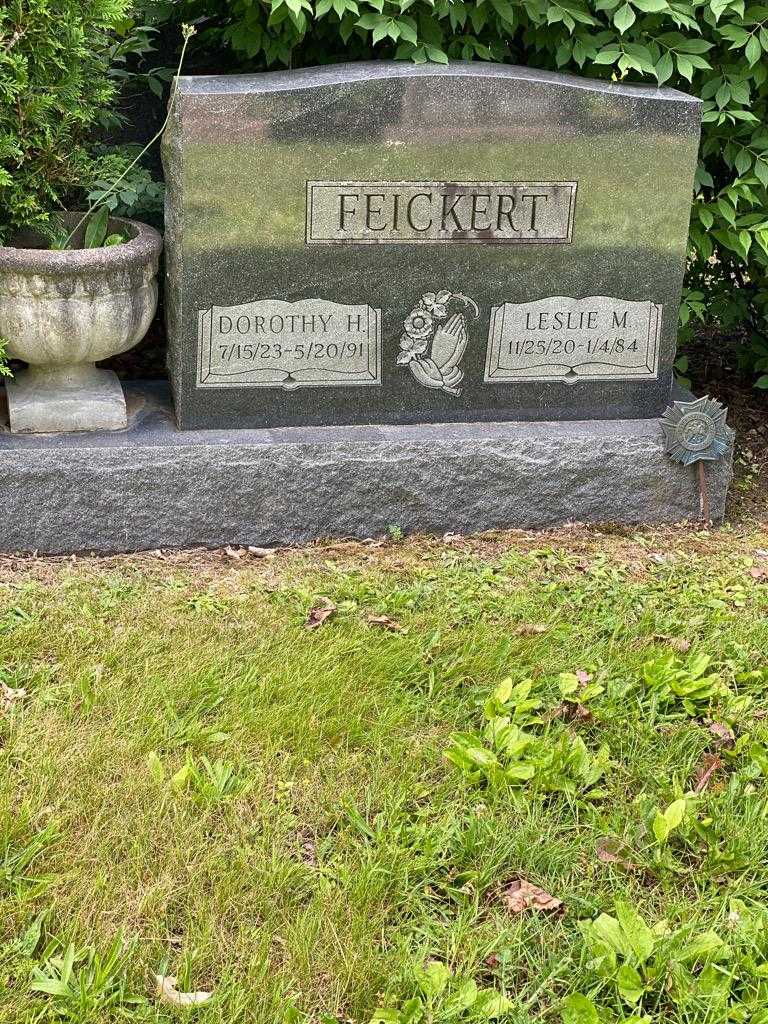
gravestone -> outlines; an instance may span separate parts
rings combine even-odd
[[[699,124],[699,101],[671,90],[605,83],[497,65],[416,66],[381,62],[247,76],[181,78],[164,145],[167,191],[165,297],[175,414],[164,384],[128,387],[129,429],[89,435],[8,435],[0,405],[0,505],[4,511],[3,548],[51,552],[192,546],[297,544],[329,536],[369,537],[387,531],[470,532],[502,527],[541,527],[566,522],[659,523],[723,517],[734,446],[723,408],[707,398],[696,399],[673,385],[672,369]]]
[[[168,188],[166,232],[169,365],[179,426],[189,429],[319,425],[658,418],[670,402],[677,321],[700,120],[700,101],[674,90],[602,82],[513,67],[477,63],[442,66],[375,62],[245,76],[182,78],[163,150]]]

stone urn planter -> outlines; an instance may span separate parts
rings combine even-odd
[[[157,302],[157,274],[162,244],[161,235],[151,227],[133,220],[110,218],[108,231],[129,236],[126,242],[103,248],[56,250],[42,249],[43,239],[33,234],[19,235],[11,246],[0,246],[0,335],[6,341],[8,356],[25,361],[29,366],[6,383],[11,431],[16,432],[115,430],[127,427],[126,403],[121,386],[114,372],[96,367],[94,363],[128,350],[143,338],[155,313]],[[74,227],[83,215],[68,214],[68,224]]]

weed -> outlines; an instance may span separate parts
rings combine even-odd
[[[490,987],[482,988],[471,978],[454,977],[450,969],[440,961],[430,961],[423,967],[415,967],[413,973],[417,993],[403,1002],[398,1007],[377,1009],[369,1024],[418,1024],[423,1021],[432,1024],[445,1024],[452,1021],[477,1022],[494,1020],[505,1017],[513,1004],[509,998]]]
[[[507,678],[496,689],[483,708],[487,722],[482,732],[454,733],[445,756],[462,772],[469,783],[485,782],[492,786],[523,786],[532,792],[547,793],[560,793],[585,799],[598,799],[605,792],[596,788],[609,767],[609,748],[604,744],[593,754],[579,735],[572,734],[561,726],[545,722],[539,713],[543,702],[530,696],[534,685],[530,678],[516,685]],[[570,691],[570,680],[566,679],[561,685]],[[602,691],[596,687],[593,695]],[[538,726],[538,732],[529,731]]]
[[[117,1007],[134,1007],[146,1003],[146,998],[128,990],[123,972],[125,952],[122,937],[117,937],[102,955],[90,945],[77,948],[71,941],[65,945],[57,939],[50,940],[40,956],[41,966],[33,970],[30,991],[49,995],[57,1013],[74,1021],[90,1013],[101,1012]]]

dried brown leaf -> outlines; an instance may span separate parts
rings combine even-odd
[[[247,550],[249,554],[255,558],[261,558],[269,560],[276,558],[276,551],[273,549],[255,546],[249,546]]]
[[[507,910],[514,915],[530,910],[541,912],[560,912],[563,906],[562,901],[539,887],[522,879],[517,879],[510,882],[502,894],[502,900]]]
[[[563,701],[544,716],[547,721],[560,718],[566,721],[575,722],[588,722],[593,719],[593,715],[588,707],[577,702],[569,701]]]
[[[669,646],[679,653],[684,654],[689,652],[692,645],[691,641],[681,637],[670,638]]]
[[[724,723],[715,721],[711,721],[708,726],[708,730],[715,739],[717,747],[732,747],[735,742],[735,738],[731,729]]]
[[[243,558],[246,553],[245,548],[238,548],[230,546],[224,547],[224,552],[227,557],[234,559],[239,559]]]
[[[334,602],[327,598],[321,598],[319,602],[309,611],[305,624],[305,628],[309,630],[317,629],[321,625],[336,611],[336,606]]]
[[[390,631],[399,632],[406,632],[405,628],[395,620],[386,615],[381,615],[369,614],[366,618],[367,623],[372,626],[376,626]]]
[[[548,631],[549,627],[543,624],[531,624],[525,623],[517,627],[515,631],[517,635],[524,636],[530,636],[542,634]]]
[[[691,641],[681,637],[676,637],[660,634],[656,634],[654,639],[665,643],[673,650],[681,654],[689,653],[692,645]]]
[[[188,992],[179,992],[176,988],[177,980],[176,976],[169,976],[155,975],[157,996],[160,1002],[180,1007],[196,1006],[206,1002],[213,997],[213,993],[204,991]]]
[[[636,870],[638,866],[624,856],[624,852],[619,842],[609,837],[603,837],[598,842],[596,848],[596,855],[598,860],[603,863],[612,864],[616,864],[628,870]]]
[[[26,689],[22,688],[13,688],[8,686],[4,681],[0,680],[0,711],[5,711],[10,710],[11,706],[17,701],[24,699],[27,695]]]
[[[712,776],[722,765],[722,761],[716,754],[704,753],[694,772],[692,783],[692,789],[695,794],[699,794],[705,790],[709,784]]]

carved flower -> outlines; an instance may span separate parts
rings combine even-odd
[[[437,293],[425,293],[421,299],[421,303],[425,309],[431,313],[437,319],[443,319],[447,317],[447,304],[451,297],[451,293],[445,289]]]
[[[424,309],[417,308],[410,313],[404,322],[404,328],[406,335],[415,340],[425,340],[430,338],[434,328],[434,318],[431,312]]]
[[[401,351],[398,356],[397,363],[401,365],[409,362],[425,352],[428,346],[428,339],[418,339],[408,334],[402,334],[400,341],[400,345]]]

